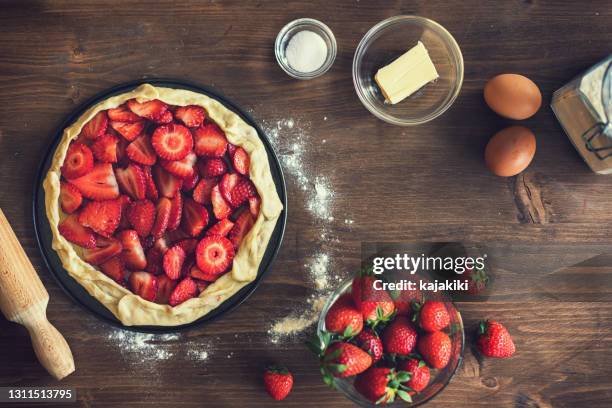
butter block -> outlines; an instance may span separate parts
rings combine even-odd
[[[395,104],[401,101],[411,95],[430,82],[438,78],[439,76],[426,48],[420,40],[415,46],[388,65],[378,70],[375,76],[375,80],[385,97],[388,103]]]

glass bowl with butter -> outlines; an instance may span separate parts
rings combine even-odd
[[[462,53],[457,43],[450,33],[439,24],[427,18],[416,16],[395,16],[382,21],[370,29],[359,43],[354,56],[352,70],[354,86],[361,101],[368,110],[379,118],[389,123],[402,126],[419,125],[435,119],[446,111],[453,103],[459,94],[463,81],[464,69]]]

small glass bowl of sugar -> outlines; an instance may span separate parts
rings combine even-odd
[[[330,28],[318,20],[307,18],[303,18],[292,21],[282,28],[275,41],[275,53],[278,64],[291,77],[304,80],[312,79],[320,76],[330,69],[336,57],[337,47],[335,38]]]

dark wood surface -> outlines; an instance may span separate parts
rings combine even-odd
[[[244,2],[138,2],[2,1],[0,9],[0,204],[50,292],[49,318],[69,340],[78,371],[60,384],[77,388],[79,407],[201,406],[214,407],[244,406],[347,407],[352,403],[323,385],[314,360],[302,345],[302,337],[271,344],[266,332],[271,322],[307,305],[305,301],[314,291],[304,264],[322,245],[333,254],[335,272],[344,276],[359,265],[361,241],[467,240],[472,242],[519,243],[530,250],[531,257],[521,259],[500,286],[499,299],[459,305],[468,328],[484,317],[499,319],[511,329],[519,352],[508,361],[479,360],[467,346],[464,363],[450,385],[429,406],[502,406],[507,407],[612,406],[612,304],[604,302],[570,302],[592,275],[605,283],[585,290],[606,292],[605,278],[612,273],[612,257],[603,255],[612,241],[612,178],[592,174],[576,153],[547,106],[554,90],[612,51],[612,8],[609,1],[361,1]],[[74,304],[53,281],[36,247],[30,209],[35,172],[56,127],[77,105],[98,92],[121,82],[150,77],[182,78],[215,87],[251,112],[258,121],[273,124],[286,117],[310,126],[304,166],[329,179],[335,191],[334,221],[322,223],[311,216],[292,172],[288,172],[289,214],[286,236],[277,261],[253,296],[238,309],[215,323],[188,331],[163,346],[175,356],[161,361],[126,351],[113,337],[114,330]],[[445,26],[460,44],[465,60],[465,79],[459,99],[444,116],[424,126],[401,129],[381,122],[367,112],[355,95],[351,77],[352,53],[363,34],[378,21],[400,13],[428,16]],[[509,123],[492,113],[482,101],[482,88],[488,78],[502,72],[519,72],[533,79],[543,91],[544,105],[538,114],[524,123],[537,135],[537,154],[530,168],[520,176],[508,179],[494,177],[485,169],[481,155],[489,136]],[[278,30],[292,19],[306,16],[323,20],[334,31],[339,49],[336,63],[325,76],[305,83],[286,77],[274,60],[273,43]],[[58,385],[38,365],[23,327],[1,320],[0,325],[0,385]],[[260,382],[260,368],[268,361],[286,362],[295,375],[294,391],[284,403],[275,403],[265,395]],[[530,279],[537,279],[565,266],[555,285],[556,301],[519,302],[511,296]],[[188,349],[199,348],[211,351],[205,362],[187,358]],[[299,136],[297,127],[280,133],[284,141]],[[320,243],[323,227],[338,241]]]

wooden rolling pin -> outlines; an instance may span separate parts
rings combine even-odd
[[[31,337],[34,350],[41,364],[58,380],[67,376],[75,370],[73,357],[70,349],[65,339],[47,319],[46,312],[49,296],[46,290],[14,233],[8,221],[0,208],[0,309],[6,318],[10,321],[18,323],[26,327]]]

